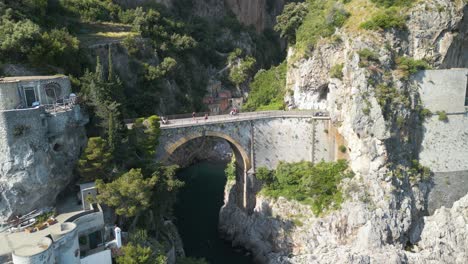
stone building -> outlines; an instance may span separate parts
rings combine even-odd
[[[55,104],[65,104],[74,99],[70,97],[71,91],[70,80],[65,76],[58,75],[56,76],[33,76],[0,78],[0,110],[23,109],[39,105],[52,106]]]

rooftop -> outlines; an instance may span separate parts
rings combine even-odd
[[[65,222],[73,216],[83,213],[82,206],[77,201],[77,197],[74,195],[69,195],[60,201],[56,208],[57,216],[54,218],[59,222],[41,230],[31,233],[27,233],[24,231],[12,233],[6,232],[0,232],[0,256],[10,254],[16,250],[25,250],[30,253],[35,249],[39,250],[44,238],[52,233],[62,233],[60,224]]]
[[[15,82],[26,81],[47,80],[61,78],[65,77],[65,75],[54,75],[50,76],[23,76],[5,77],[0,77],[0,83],[1,83]]]

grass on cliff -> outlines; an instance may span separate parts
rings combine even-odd
[[[315,165],[310,162],[287,163],[281,162],[276,169],[271,171],[263,167],[257,169],[256,177],[264,183],[262,190],[263,195],[276,198],[281,196],[289,199],[296,200],[304,204],[310,205],[314,214],[319,215],[328,210],[339,209],[343,200],[343,197],[340,185],[342,179],[354,176],[351,171],[349,173],[347,160],[340,160],[337,162],[321,162]]]
[[[332,36],[336,28],[342,27],[350,16],[350,14],[339,1],[334,0],[318,1],[308,0],[308,12],[301,26],[296,30],[296,46],[297,56],[301,56],[312,50],[317,43],[322,38]]]

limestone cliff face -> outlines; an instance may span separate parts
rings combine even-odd
[[[192,14],[203,17],[221,18],[228,13],[232,12],[242,24],[249,26],[250,25],[254,26],[258,33],[267,28],[272,28],[274,25],[276,20],[276,16],[280,14],[286,1],[284,0],[194,0],[190,3],[192,6]],[[161,4],[169,8],[173,7],[176,2],[181,0],[117,0],[117,2],[123,6],[133,8],[152,3],[156,3]]]
[[[81,115],[79,107],[75,105],[75,109],[52,116],[44,112],[42,108],[7,112],[0,113],[0,223],[5,221],[12,215],[25,214],[32,210],[54,205],[56,196],[73,180],[73,170],[81,152],[85,145],[87,140],[84,127],[87,119]]]
[[[276,20],[276,16],[280,14],[285,3],[285,0],[275,0],[271,1],[267,0],[226,0],[225,2],[228,7],[236,16],[240,22],[246,25],[252,25],[256,28],[257,32],[261,32],[263,30],[267,28],[272,28]]]
[[[428,182],[411,179],[405,175],[396,177],[393,166],[408,166],[407,156],[418,155],[417,141],[423,129],[417,125],[420,121],[412,109],[417,102],[418,93],[398,76],[394,63],[394,56],[409,56],[418,59],[426,58],[434,68],[465,67],[467,53],[466,30],[466,4],[460,1],[430,0],[420,2],[410,9],[407,33],[391,31],[383,32],[364,32],[348,31],[345,27],[335,33],[341,41],[337,42],[321,40],[308,57],[297,60],[295,48],[289,48],[288,61],[287,86],[291,93],[284,99],[290,105],[303,109],[321,109],[327,111],[336,127],[347,143],[350,166],[356,175],[353,179],[342,183],[344,192],[347,197],[341,209],[321,217],[314,216],[308,208],[295,202],[282,199],[273,200],[258,196],[253,214],[248,215],[233,204],[235,193],[227,189],[226,202],[220,213],[220,228],[230,239],[251,249],[257,258],[263,263],[408,263],[464,263],[468,257],[466,242],[468,217],[466,196],[450,210],[441,208],[434,215],[423,220],[426,211],[427,196],[432,184]],[[375,83],[393,83],[396,91],[410,98],[409,105],[399,104],[389,112],[380,105]],[[368,48],[376,52],[379,62],[378,67],[363,67],[358,51]],[[330,78],[330,68],[338,64],[344,64],[342,79]],[[420,253],[405,250],[407,243],[421,249]],[[457,222],[449,225],[444,224],[450,216],[456,217]],[[431,246],[438,248],[436,256],[429,254]],[[404,120],[403,126],[396,124],[397,115]]]

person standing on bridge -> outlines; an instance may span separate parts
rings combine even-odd
[[[196,113],[194,111],[192,114],[192,118],[195,119]]]
[[[208,118],[208,114],[205,114],[204,118],[205,120],[205,122]]]

